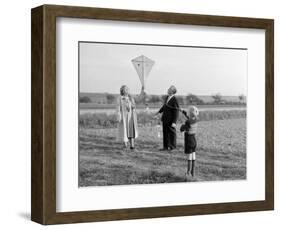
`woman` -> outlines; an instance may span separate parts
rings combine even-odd
[[[120,89],[120,97],[117,98],[117,109],[118,131],[118,135],[117,139],[123,142],[126,149],[128,145],[128,141],[130,144],[130,149],[134,149],[135,147],[134,143],[134,139],[138,137],[137,120],[136,108],[135,103],[133,98],[129,93],[129,88],[125,85],[123,85]]]

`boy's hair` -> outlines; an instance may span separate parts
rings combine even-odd
[[[189,106],[188,109],[188,115],[189,117],[193,117],[198,118],[199,114],[199,111],[197,107],[193,106]]]

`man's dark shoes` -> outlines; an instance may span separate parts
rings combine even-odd
[[[170,147],[168,151],[175,151],[177,149],[175,148]]]

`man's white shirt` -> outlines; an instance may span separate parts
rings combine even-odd
[[[174,98],[174,93],[173,95],[169,96],[166,103],[168,103],[173,96]]]

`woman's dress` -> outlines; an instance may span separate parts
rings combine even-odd
[[[136,108],[135,103],[133,98],[126,96],[119,96],[117,100],[117,113],[118,125],[117,140],[119,141],[128,142],[130,137],[131,138],[137,138],[138,136],[138,130]]]

